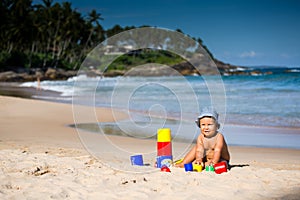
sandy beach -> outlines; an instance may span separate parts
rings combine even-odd
[[[0,190],[0,199],[203,199],[300,199],[300,149],[242,147],[234,146],[228,147],[232,158],[231,162],[232,168],[228,173],[216,174],[212,172],[185,172],[184,169],[171,167],[171,173],[163,172],[153,166],[156,141],[116,136],[106,136],[85,132],[78,133],[76,129],[68,126],[74,123],[71,104],[56,103],[52,102],[14,97],[0,96]],[[109,108],[96,108],[95,113],[99,120],[108,122],[127,118],[126,114],[117,111],[113,113]],[[135,153],[149,152],[143,159],[150,166],[131,166],[128,155]],[[174,154],[179,154],[185,151],[186,144],[180,143],[173,143]],[[105,148],[105,140],[113,142],[119,149]],[[126,154],[120,154],[120,148],[127,149]],[[90,147],[85,146],[87,140]],[[91,150],[94,145],[95,149]]]

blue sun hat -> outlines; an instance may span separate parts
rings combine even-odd
[[[196,123],[198,127],[200,127],[200,123],[199,125],[200,119],[202,119],[204,117],[211,117],[215,119],[216,123],[218,123],[218,117],[219,115],[216,110],[212,107],[205,107],[201,110],[200,114],[195,122]]]

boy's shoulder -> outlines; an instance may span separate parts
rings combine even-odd
[[[220,132],[219,131],[216,135],[217,138],[224,138],[224,135]]]
[[[220,132],[218,132],[217,135],[219,135],[223,136],[224,135]]]

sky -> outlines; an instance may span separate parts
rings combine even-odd
[[[123,26],[138,26],[146,25],[173,30],[180,29],[186,34],[196,38],[201,38],[214,57],[226,63],[244,66],[273,66],[300,67],[300,0],[66,0],[72,3],[72,7],[85,15],[94,8],[104,19],[99,22],[106,29],[111,28],[117,24]],[[34,0],[35,3],[40,3],[42,0]],[[63,2],[63,0],[54,0],[54,2]]]

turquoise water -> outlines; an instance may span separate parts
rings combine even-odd
[[[177,77],[134,77],[96,78],[77,77],[64,81],[43,81],[41,84],[43,88],[63,92],[59,100],[72,103],[72,94],[79,103],[98,106],[115,107],[133,112],[150,114],[168,118],[174,118],[180,120],[194,120],[202,107],[212,105],[219,109],[221,119],[221,123],[261,126],[282,127],[287,127],[300,128],[300,69],[290,73],[285,73],[276,68],[273,75],[249,76],[229,76],[215,77],[211,76],[205,80],[199,76]],[[222,87],[214,86],[214,81],[222,81]],[[23,84],[26,86],[36,86],[35,82]],[[78,79],[82,82],[74,89],[74,84],[78,83]]]
[[[234,76],[230,77],[224,77],[224,83],[226,88],[227,98],[227,104],[228,122],[230,123],[254,125],[269,126],[294,127],[300,127],[300,73],[279,73],[279,74],[260,76],[255,77],[251,76],[241,77]]]
[[[100,127],[109,134],[114,134],[145,139],[151,139],[155,138],[157,128],[168,127],[172,129],[172,139],[179,141],[192,142],[199,135],[199,130],[194,122],[198,115],[201,107],[214,105],[220,113],[221,130],[225,135],[230,145],[262,146],[273,147],[300,148],[300,70],[294,70],[287,74],[277,68],[273,70],[273,74],[256,76],[245,75],[233,76],[210,76],[204,77],[198,76],[176,77],[125,77],[103,78],[90,78],[83,76],[75,77],[66,81],[45,81],[41,83],[42,88],[63,92],[57,100],[71,103],[118,108],[127,112],[130,116],[130,120],[123,121],[116,123],[99,123]],[[27,86],[36,86],[35,82],[23,84]],[[55,97],[41,97],[50,99]],[[83,128],[89,130],[89,126]]]

